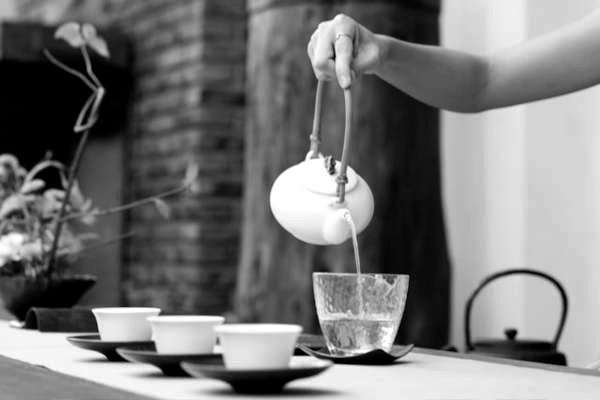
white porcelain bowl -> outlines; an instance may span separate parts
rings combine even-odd
[[[108,308],[93,308],[92,311],[96,319],[101,340],[106,341],[128,342],[139,341],[147,341],[151,340],[151,328],[147,318],[151,316],[156,316],[161,312],[160,308],[142,307],[110,307]]]
[[[152,328],[153,338],[155,342],[158,353],[179,354],[204,354],[213,352],[216,341],[216,334],[214,328],[224,322],[224,317],[215,316],[186,315],[188,316],[155,316],[147,318]]]
[[[215,327],[222,348],[225,366],[230,369],[276,369],[288,367],[298,337],[302,330],[302,326],[289,324],[260,324],[227,324]]]

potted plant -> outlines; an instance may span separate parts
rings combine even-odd
[[[73,47],[79,49],[85,63],[85,71],[81,72],[65,64],[46,51],[47,58],[55,65],[82,81],[91,91],[90,96],[81,109],[73,128],[74,134],[78,135],[76,150],[68,166],[48,157],[27,171],[12,154],[0,154],[0,292],[5,308],[22,321],[30,307],[71,307],[97,281],[95,276],[72,273],[70,266],[81,253],[99,244],[88,244],[96,238],[91,230],[96,218],[105,215],[152,203],[162,215],[168,218],[170,210],[163,198],[197,190],[197,166],[189,163],[184,179],[171,190],[125,204],[103,209],[94,207],[92,201],[83,195],[76,178],[81,157],[85,149],[90,132],[98,120],[100,106],[105,95],[105,89],[94,72],[88,49],[92,50],[103,57],[110,57],[106,43],[92,25],[70,22],[60,26],[55,33],[55,38],[64,40]],[[48,175],[48,171],[54,171],[60,184],[56,187],[51,186],[39,176]],[[120,238],[111,238],[103,243],[109,243]]]

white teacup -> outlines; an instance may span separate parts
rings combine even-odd
[[[225,318],[220,316],[210,316],[189,315],[185,316],[155,316],[147,318],[152,327],[153,337],[158,353],[175,354],[204,354],[213,352],[216,341],[216,334],[214,328],[224,322]]]
[[[101,340],[106,341],[124,342],[145,341],[150,341],[152,333],[150,325],[146,318],[153,316],[160,314],[160,308],[142,307],[110,307],[108,308],[93,308],[92,311],[96,319]]]
[[[260,323],[256,324],[227,324],[215,327],[222,348],[225,366],[229,369],[276,369],[288,367],[294,350],[297,339],[302,330],[302,326],[289,324],[275,324]]]

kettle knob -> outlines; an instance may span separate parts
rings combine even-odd
[[[515,340],[516,337],[518,333],[518,330],[515,328],[506,328],[504,331],[506,338],[511,341]]]

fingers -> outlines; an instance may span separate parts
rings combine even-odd
[[[354,42],[356,27],[356,23],[350,18],[344,15],[340,14],[332,20],[320,24],[311,37],[307,47],[307,51],[310,58],[315,75],[320,80],[328,80],[337,79],[340,86],[345,89],[351,85],[353,74],[351,67],[354,50]]]
[[[331,33],[327,23],[321,23],[311,38],[308,48],[310,58],[312,62],[312,66],[317,79],[322,80],[330,80],[335,78],[334,50],[332,44]]]
[[[319,24],[319,26],[313,33],[310,38],[307,48],[307,52],[311,61],[311,63],[313,62],[314,54],[314,50],[316,43],[316,42],[318,35],[319,27],[323,24]]]
[[[343,34],[339,34],[335,40],[334,44],[335,50],[335,70],[339,85],[344,89],[347,89],[351,84],[352,78],[350,65],[352,61],[353,49],[353,42],[350,36]]]
[[[353,57],[356,26],[356,22],[352,19],[342,14],[338,14],[332,21],[332,28],[334,32],[335,64],[336,75],[340,86],[344,89],[346,89],[351,85],[352,79],[351,65]]]

